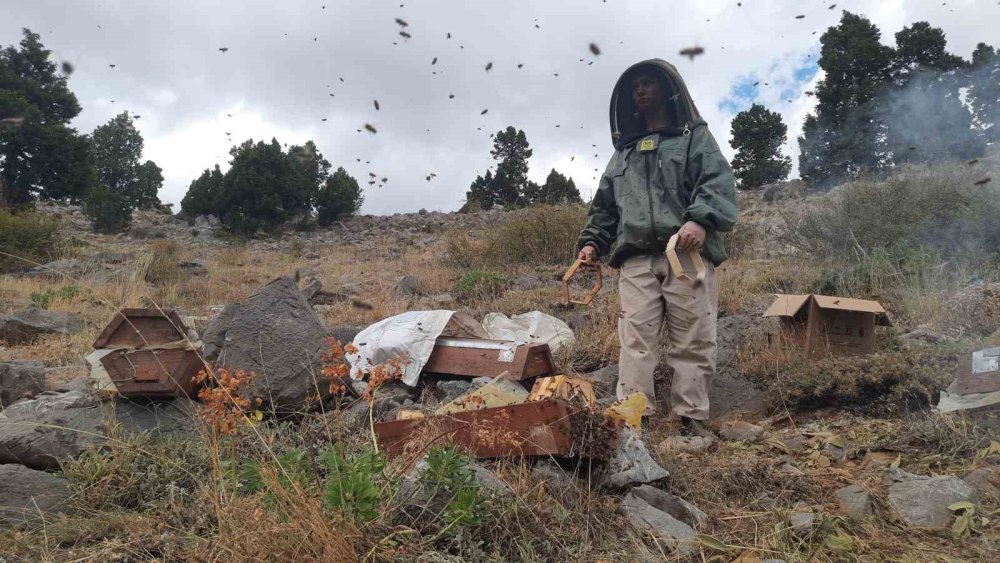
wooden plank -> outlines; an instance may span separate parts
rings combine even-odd
[[[484,349],[469,347],[451,346],[438,343],[424,367],[424,372],[471,377],[497,377],[507,372],[503,377],[518,380],[553,374],[555,369],[548,344],[525,344],[517,347],[512,361],[506,362],[500,359],[501,352],[496,349]],[[449,340],[467,340],[473,344],[477,339],[445,339]]]
[[[455,444],[481,458],[533,456],[571,456],[573,444],[570,418],[566,403],[553,400],[541,401],[474,411],[379,423],[374,428],[381,449],[389,455],[398,455],[404,452],[408,443],[413,442],[418,449],[431,442],[442,445]]]
[[[958,376],[955,383],[958,393],[963,395],[973,393],[986,393],[1000,391],[1000,371],[990,371],[977,373],[973,373],[973,366],[971,353],[960,354],[957,372]]]
[[[153,308],[125,308],[117,312],[95,341],[93,347],[97,349],[102,348],[124,346],[135,348],[155,346],[180,340],[185,337],[187,329],[176,311]]]
[[[181,396],[195,397],[197,386],[192,380],[204,366],[197,351],[184,349],[142,350],[118,349],[100,358],[119,394],[130,397],[165,398]]]

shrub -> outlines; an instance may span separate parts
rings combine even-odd
[[[469,301],[480,299],[489,299],[498,297],[509,284],[511,279],[501,275],[477,270],[473,270],[463,275],[455,285],[454,290],[455,295],[458,299]]]
[[[984,257],[995,260],[1000,257],[1000,221],[995,220],[1000,210],[1000,189],[990,186],[975,186],[971,174],[963,169],[939,168],[898,174],[885,181],[861,181],[843,185],[799,218],[786,217],[794,245],[814,255],[863,261],[874,251],[882,250],[892,253],[923,247],[933,248],[947,258],[956,257],[979,263]]]
[[[323,185],[318,191],[316,198],[317,218],[319,225],[325,227],[342,217],[352,215],[360,209],[364,199],[361,189],[356,179],[352,177],[341,167],[328,177]]]
[[[80,288],[75,285],[61,287],[57,289],[50,288],[42,292],[32,292],[30,298],[32,306],[44,309],[48,308],[53,300],[59,300],[70,301],[76,298],[80,293]]]
[[[956,351],[948,348],[928,348],[913,350],[885,350],[862,356],[829,356],[817,358],[796,354],[778,360],[776,373],[776,361],[759,361],[773,353],[759,350],[749,362],[747,353],[741,354],[741,370],[745,376],[762,383],[791,406],[802,409],[838,407],[849,408],[863,412],[884,414],[924,409],[936,402],[938,393],[948,385],[954,377],[957,360]]]
[[[488,231],[485,240],[477,244],[468,240],[464,232],[452,232],[448,240],[448,259],[453,265],[463,268],[477,268],[497,271],[515,265],[567,264],[575,259],[577,239],[586,219],[586,207],[575,205],[558,206],[542,205],[511,213],[508,220],[499,227]]]
[[[5,209],[0,209],[0,273],[26,269],[40,263],[49,262],[54,256],[54,251],[59,242],[57,231],[59,223],[57,219],[50,215],[38,212],[28,211],[15,214]]]
[[[128,197],[124,194],[116,192],[104,186],[98,185],[91,190],[84,201],[82,211],[90,220],[95,231],[108,234],[118,233],[128,228],[131,222],[131,203]]]
[[[165,239],[155,241],[148,246],[151,258],[150,263],[145,275],[146,281],[155,284],[168,282],[176,280],[180,273],[177,264],[181,248],[180,244],[174,240]]]

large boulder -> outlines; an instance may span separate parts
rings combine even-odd
[[[64,477],[18,465],[0,465],[0,528],[17,527],[35,524],[41,517],[63,512],[73,492]]]
[[[328,387],[322,379],[322,355],[328,351],[325,328],[305,297],[291,278],[281,276],[259,289],[240,304],[227,306],[223,312],[206,330],[204,338],[206,359],[213,360],[216,366],[242,370],[255,373],[254,384],[251,394],[264,400],[278,413],[287,414],[303,411],[307,397],[325,393]]]
[[[621,488],[631,485],[649,483],[669,476],[669,472],[658,464],[652,457],[645,444],[630,427],[626,426],[622,428],[616,449],[612,453],[606,465],[606,474],[603,481],[604,485],[611,488]]]
[[[72,313],[57,312],[36,308],[31,308],[7,315],[0,316],[0,341],[10,345],[27,344],[33,342],[39,336],[51,334],[71,335],[80,332],[83,326],[80,316]]]
[[[931,477],[912,474],[898,469],[892,469],[886,477],[890,483],[889,490],[888,503],[908,526],[943,530],[950,528],[954,520],[954,515],[948,506],[957,502],[964,501],[977,502],[977,492],[964,481],[953,476],[941,476]]]
[[[76,458],[86,450],[103,445],[111,424],[126,435],[144,432],[159,434],[182,432],[191,429],[192,406],[186,399],[155,403],[133,401],[122,398],[102,402],[95,393],[88,389],[76,389],[64,393],[46,394],[34,399],[15,403],[0,413],[0,464],[19,464],[42,470],[58,469],[63,462]]]
[[[668,549],[675,552],[679,555],[686,555],[694,549],[696,533],[693,527],[670,514],[654,506],[633,491],[629,491],[621,502],[620,509],[633,526],[640,531],[649,534]]]
[[[0,411],[17,401],[35,397],[44,390],[45,382],[45,368],[41,362],[33,361],[9,361],[0,363]]]

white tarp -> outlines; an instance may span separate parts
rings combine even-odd
[[[511,317],[496,313],[488,314],[482,324],[482,328],[473,325],[475,319],[453,311],[438,310],[434,311],[410,311],[382,320],[364,329],[354,338],[353,343],[357,350],[356,354],[348,354],[347,359],[351,366],[351,378],[360,380],[377,365],[394,358],[402,358],[406,363],[402,380],[406,385],[415,386],[423,369],[431,355],[437,339],[442,336],[477,337],[522,343],[546,343],[554,353],[559,347],[576,341],[573,332],[563,321],[537,311]]]
[[[420,373],[432,353],[436,341],[450,321],[454,311],[434,310],[436,311],[412,311],[384,319],[364,329],[354,338],[353,343],[357,349],[357,353],[346,355],[351,365],[351,377],[356,380],[361,380],[364,374],[377,365],[394,358],[402,358],[406,363],[402,380],[408,386],[416,386]]]
[[[566,323],[561,320],[537,310],[510,317],[499,313],[491,313],[486,316],[481,324],[491,339],[516,341],[524,343],[541,344],[548,344],[553,354],[561,347],[575,342],[575,335]]]

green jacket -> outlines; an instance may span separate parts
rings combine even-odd
[[[663,252],[670,237],[689,219],[706,228],[706,239],[701,253],[716,266],[728,257],[719,233],[733,229],[737,215],[735,179],[730,166],[697,110],[683,81],[673,66],[661,59],[651,59],[632,66],[619,79],[612,94],[610,117],[613,142],[616,150],[602,176],[589,211],[587,223],[580,234],[577,248],[592,244],[601,256],[608,254],[617,241],[609,263],[617,268],[631,255]],[[684,125],[646,132],[632,102],[631,85],[636,72],[652,70],[663,75],[674,92],[668,107],[672,122]],[[654,143],[643,142],[648,137]]]

